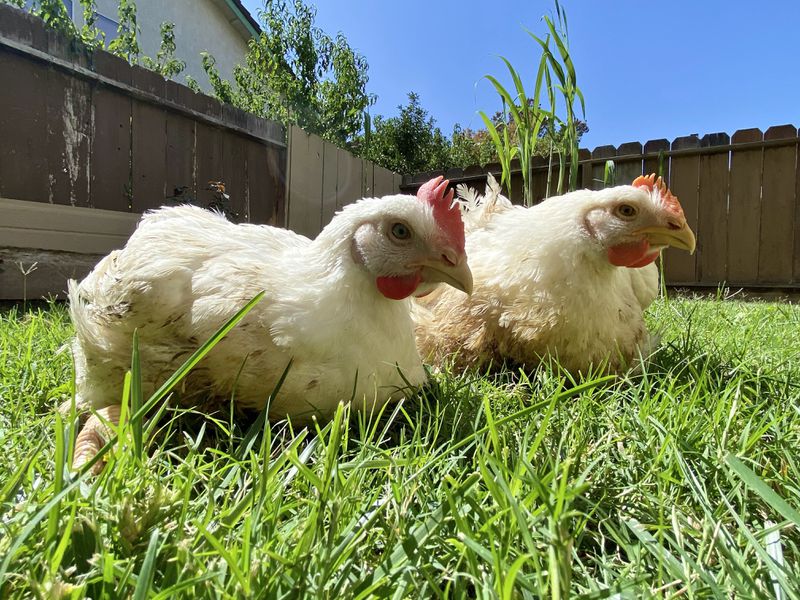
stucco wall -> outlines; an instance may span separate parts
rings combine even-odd
[[[140,30],[139,41],[142,54],[155,58],[160,44],[160,26],[163,21],[175,22],[176,56],[186,62],[186,69],[174,79],[185,84],[187,74],[192,77],[208,92],[211,87],[202,65],[200,53],[206,51],[215,57],[220,74],[228,80],[232,80],[234,66],[244,60],[249,36],[243,29],[235,15],[225,8],[225,0],[136,0],[138,22]],[[117,21],[117,0],[97,0],[97,7],[100,14]],[[75,21],[79,26],[82,22],[79,5],[76,1]]]

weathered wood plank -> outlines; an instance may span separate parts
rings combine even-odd
[[[223,148],[222,131],[215,127],[197,122],[195,132],[196,196],[198,204],[203,207],[208,206],[216,200],[215,193],[210,184],[216,182],[224,181]]]
[[[760,213],[761,197],[761,179],[763,155],[763,148],[733,150],[731,153],[729,198],[727,255],[728,254],[727,279],[730,284],[739,285],[756,282],[758,277]],[[760,129],[746,129],[735,132],[732,138],[732,143],[758,142],[764,138]]]
[[[270,223],[274,217],[275,208],[271,203],[271,199],[268,193],[267,148],[262,144],[250,140],[247,144],[246,153],[247,183],[246,188],[247,208],[250,223],[265,224]]]
[[[697,260],[698,264],[697,275],[699,282],[708,285],[716,285],[725,281],[727,274],[727,215],[729,160],[728,150],[722,152],[701,155],[699,169],[698,224],[697,238],[698,242]],[[705,148],[728,145],[730,141],[729,137],[725,132],[705,135],[701,141],[701,146]]]
[[[794,223],[794,250],[793,255],[794,259],[793,276],[793,282],[796,284],[800,283],[800,146],[797,146],[798,160],[796,175]],[[800,129],[797,133],[798,140],[800,140]]]
[[[46,108],[47,70],[43,65],[31,62],[4,49],[0,49],[0,82],[3,82],[0,97],[0,196],[42,202],[50,202],[47,157],[47,112]]]
[[[69,279],[81,280],[87,275],[103,255],[67,253],[25,248],[0,248],[0,300],[21,300],[62,299],[66,297],[67,283]]]
[[[590,162],[585,162],[591,160],[591,152],[587,149],[581,148],[579,151],[579,160],[582,164],[581,165],[579,177],[579,189],[592,189],[592,166]],[[541,200],[537,198],[537,202]]]
[[[634,179],[643,174],[643,160],[641,156],[643,149],[641,142],[628,142],[620,145],[617,149],[617,157],[632,155],[638,155],[638,158],[624,159],[619,158],[615,159],[615,185],[628,185],[632,183]]]
[[[547,180],[548,176],[547,165],[548,163],[546,158],[536,156],[532,158],[531,163],[532,169],[531,182],[532,198],[534,204],[539,203],[547,197]],[[476,186],[479,191],[483,193],[485,186]]]
[[[94,94],[95,123],[91,169],[91,205],[95,208],[123,211],[131,211],[132,176],[131,167],[131,134],[130,119],[132,103],[130,98],[99,87]]]
[[[41,150],[47,154],[47,176],[49,180],[49,196],[53,203],[84,207],[90,205],[90,164],[92,133],[92,88],[88,82],[69,76],[59,70],[51,68],[48,72],[47,81],[47,146]]]
[[[245,194],[246,186],[246,160],[247,144],[244,138],[229,132],[225,132],[222,137],[223,147],[223,175],[222,179],[225,185],[226,192],[229,196],[230,217],[237,222],[244,222],[248,220],[247,205]]]
[[[793,276],[793,268],[795,201],[797,169],[797,145],[779,147],[766,147],[764,151],[761,214],[759,263],[758,282],[763,283],[784,284],[790,282]],[[796,137],[797,129],[790,125],[770,127],[764,134],[764,140],[790,139]]]
[[[323,147],[323,174],[321,205],[321,227],[324,228],[332,219],[336,211],[337,191],[338,165],[338,156],[340,152],[338,148],[329,142],[324,142]]]
[[[604,173],[606,161],[615,159],[617,152],[616,147],[612,145],[606,145],[595,148],[592,152],[592,185],[591,189],[599,190],[604,188]]]
[[[656,153],[656,156],[651,158],[645,158],[643,162],[643,174],[649,174],[654,173],[658,176],[661,176],[665,181],[669,181],[669,166],[670,160],[668,156],[663,156],[663,160],[659,161],[658,152],[668,152],[670,149],[670,142],[666,139],[659,139],[646,142],[643,147],[644,154]]]
[[[288,180],[287,176],[288,170],[288,149],[285,147],[277,147],[273,145],[267,145],[267,171],[270,183],[269,190],[270,197],[274,207],[274,220],[271,224],[283,227],[287,227]]]
[[[3,217],[0,227],[0,245],[8,247],[103,254],[122,246],[134,229],[141,215],[129,213],[15,200],[0,198],[0,213]]]
[[[196,197],[195,164],[195,122],[178,114],[168,113],[166,121],[166,173],[165,193],[168,200],[179,201],[183,198],[188,200]]]
[[[367,198],[374,197],[374,164],[369,161],[362,159],[362,197]]]
[[[375,190],[374,192],[376,197],[380,197],[392,194],[393,192],[393,173],[389,170],[376,164],[374,167],[374,182]]]
[[[291,137],[291,169],[289,175],[289,190],[288,227],[294,231],[311,238],[315,237],[321,229],[322,169],[322,140],[318,136],[306,133],[299,128],[292,126]]]
[[[144,102],[133,101],[131,126],[132,134],[132,212],[141,212],[164,205],[167,196],[172,194],[173,189],[168,189],[166,185],[166,115],[164,109]]]
[[[683,208],[689,226],[696,232],[698,231],[698,207],[699,167],[700,159],[698,155],[684,155],[671,158],[669,187],[678,198]],[[697,281],[696,260],[696,255],[689,255],[686,251],[669,248],[663,254],[663,259],[665,270],[665,277],[668,284],[675,283],[693,283]],[[672,149],[677,150],[700,147],[700,140],[696,135],[676,138],[672,144]]]
[[[362,184],[362,161],[343,150],[339,150],[338,165],[337,190],[337,198],[336,207],[339,209],[363,197],[361,188]]]

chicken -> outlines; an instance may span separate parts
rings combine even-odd
[[[181,401],[234,400],[238,407],[261,410],[291,359],[288,375],[268,411],[271,418],[291,417],[300,421],[331,415],[340,401],[351,401],[356,408],[368,411],[403,395],[405,387],[421,385],[427,378],[416,347],[408,297],[415,293],[427,293],[443,282],[469,294],[473,283],[465,255],[463,221],[447,182],[440,177],[423,185],[417,194],[365,199],[344,207],[314,241],[286,230],[265,226],[232,224],[221,215],[193,206],[163,208],[146,214],[124,248],[107,255],[81,283],[69,282],[70,313],[77,333],[73,343],[76,372],[76,402],[99,412],[91,417],[80,436],[74,463],[77,467],[93,457],[102,445],[103,419],[117,422],[124,374],[130,365],[133,332],[138,331],[143,391],[147,399],[195,350],[246,303],[263,290],[266,295],[182,382]]]
[[[507,363],[532,367],[551,356],[570,373],[587,372],[593,365],[611,372],[623,369],[634,359],[650,352],[650,338],[642,313],[658,294],[658,272],[654,263],[663,248],[671,246],[694,252],[696,241],[678,201],[659,176],[638,177],[632,184],[596,191],[582,190],[550,198],[531,208],[512,206],[490,174],[484,198],[461,184],[459,191],[465,213],[466,247],[475,280],[473,295],[466,297],[441,288],[418,300],[414,312],[418,347],[423,359],[439,366],[452,359],[456,367],[486,368]]]

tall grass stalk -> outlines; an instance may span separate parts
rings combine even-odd
[[[543,109],[540,100],[543,79],[548,69],[544,55],[540,60],[532,97],[528,97],[519,73],[505,57],[500,57],[505,64],[514,84],[514,96],[491,74],[484,77],[490,81],[501,98],[503,109],[502,133],[498,131],[497,125],[481,110],[480,115],[495,145],[502,168],[501,184],[510,191],[511,181],[511,162],[515,157],[519,160],[523,181],[523,197],[526,205],[530,206],[533,202],[531,183],[532,175],[532,160],[543,124],[553,117],[552,113]],[[509,116],[515,128],[517,143],[512,145],[509,129]]]
[[[585,102],[583,94],[577,84],[576,72],[569,49],[568,23],[566,13],[557,0],[555,1],[556,17],[555,23],[547,14],[543,17],[549,31],[548,35],[542,38],[528,31],[529,35],[539,44],[542,50],[542,59],[547,61],[548,81],[549,90],[554,88],[549,81],[552,73],[558,82],[555,87],[560,93],[560,97],[564,104],[565,115],[563,119],[558,118],[555,102],[551,103],[551,110],[562,130],[563,141],[557,148],[559,155],[559,170],[558,193],[562,193],[567,160],[569,164],[568,191],[577,190],[580,169],[579,160],[579,138],[577,127],[576,101],[580,102],[581,114],[585,119]],[[552,39],[556,47],[557,54],[552,51],[550,44]]]
[[[511,181],[511,163],[516,157],[519,161],[523,182],[523,199],[526,206],[533,205],[532,174],[532,157],[541,151],[542,134],[547,130],[550,140],[548,150],[549,158],[546,195],[551,196],[552,163],[554,155],[558,157],[559,173],[556,191],[563,192],[566,179],[569,190],[577,189],[579,172],[578,147],[579,138],[575,105],[580,102],[581,112],[585,115],[584,97],[578,86],[574,65],[569,52],[566,13],[556,0],[556,20],[544,17],[549,32],[542,38],[526,30],[541,48],[532,95],[528,95],[519,72],[506,58],[501,56],[514,87],[507,89],[492,75],[485,76],[500,97],[502,104],[502,123],[496,124],[483,110],[479,113],[494,144],[502,170],[501,183],[510,193]],[[563,102],[565,113],[564,118],[558,117],[559,101]],[[555,53],[551,48],[551,39],[555,46]],[[569,163],[569,175],[565,173]],[[550,109],[545,108],[545,99]],[[513,133],[509,131],[513,125]]]

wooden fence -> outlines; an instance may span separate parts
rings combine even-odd
[[[313,134],[309,134],[297,127],[291,127],[289,133],[289,162],[288,217],[287,224],[290,229],[312,238],[330,221],[336,210],[358,198],[381,196],[399,192],[401,176],[366,160],[358,158]]]
[[[222,182],[230,199],[224,209],[237,220],[291,227],[312,238],[330,220],[334,209],[380,189],[381,194],[398,189],[399,177],[293,128],[290,157],[284,127],[219,102],[102,51],[87,52],[25,12],[0,3],[0,300],[62,294],[70,277],[81,278],[103,254],[124,244],[144,210],[171,203],[192,202],[206,206],[221,199],[211,182]]]
[[[763,135],[760,129],[739,130],[731,136],[725,133],[679,137],[671,143],[666,139],[598,147],[593,151],[581,150],[581,188],[602,189],[604,165],[608,159],[615,162],[617,184],[629,183],[642,173],[661,172],[668,178],[670,188],[680,200],[689,223],[697,235],[698,245],[695,255],[672,249],[664,253],[666,283],[677,286],[714,286],[725,284],[735,287],[800,289],[800,165],[798,161],[799,130],[793,125],[770,127]],[[499,176],[499,164],[405,176],[400,189],[411,194],[434,174],[445,174],[453,184],[464,182],[483,191],[487,171]],[[544,159],[533,160],[532,188],[537,202],[545,197],[548,167]],[[512,174],[511,197],[516,203],[522,200],[522,179],[518,163]],[[557,180],[557,168],[552,181]]]

